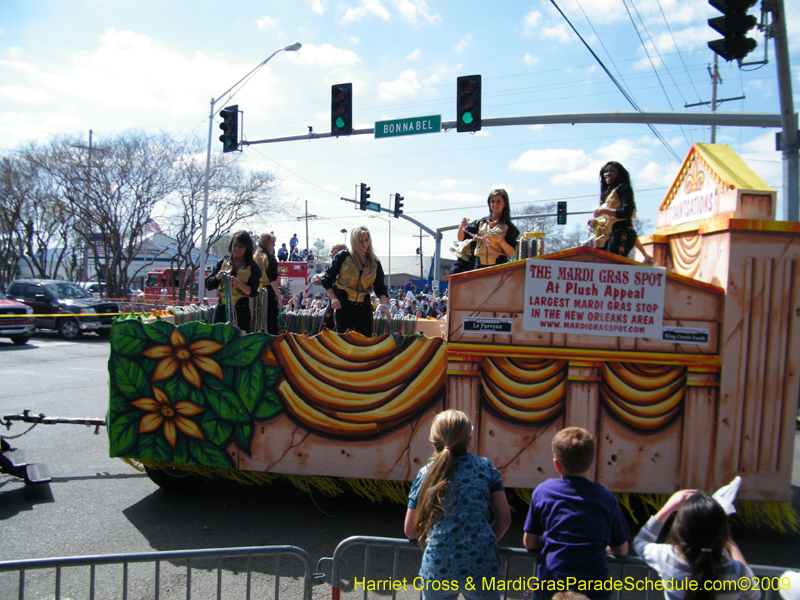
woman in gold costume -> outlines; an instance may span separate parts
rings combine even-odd
[[[618,162],[611,161],[605,164],[600,171],[600,181],[601,191],[600,195],[601,205],[594,212],[594,241],[597,248],[608,252],[627,257],[637,241],[637,234],[632,225],[632,219],[636,218],[636,210],[633,192],[628,171]]]
[[[478,269],[508,262],[510,257],[515,254],[519,230],[511,223],[509,199],[507,192],[503,189],[495,189],[490,192],[487,202],[490,210],[490,215],[480,220],[469,223],[467,219],[463,219],[458,230],[458,241],[463,241],[469,236],[475,239],[474,254],[476,261],[475,268]]]

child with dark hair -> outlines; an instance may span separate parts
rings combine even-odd
[[[595,457],[596,440],[588,431],[579,427],[569,427],[558,432],[552,441],[553,462],[560,479],[548,479],[534,490],[528,515],[524,527],[524,545],[529,550],[541,550],[541,556],[536,570],[541,587],[536,593],[537,598],[551,598],[557,590],[555,583],[573,577],[579,582],[585,582],[589,587],[585,594],[591,599],[610,598],[610,592],[597,588],[596,582],[608,580],[609,576],[606,558],[607,550],[618,556],[627,555],[629,530],[618,502],[608,490],[598,483],[589,480],[587,476]]]
[[[674,582],[673,589],[664,591],[666,600],[758,600],[761,594],[758,588],[742,590],[734,583],[741,577],[753,578],[753,574],[739,548],[731,538],[727,515],[721,505],[708,494],[694,490],[682,490],[672,495],[665,505],[643,526],[633,542],[637,554],[665,581],[670,580]],[[669,516],[677,511],[666,545],[656,543],[660,532]],[[715,582],[726,581],[728,585],[712,585],[706,590],[706,582]],[[722,591],[714,591],[715,586]]]
[[[498,577],[500,567],[497,543],[511,524],[511,515],[500,474],[489,459],[468,453],[473,426],[469,418],[464,412],[450,409],[437,415],[431,427],[430,439],[435,450],[428,464],[421,468],[410,491],[404,530],[409,538],[417,541],[424,550],[419,576],[424,579],[423,600],[455,598],[460,594],[465,598],[479,600],[500,599],[501,590],[482,590],[483,578]]]

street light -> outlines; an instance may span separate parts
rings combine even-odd
[[[340,233],[342,233],[344,237],[344,241],[343,239],[345,246],[347,243],[347,229],[344,228],[340,230]]]
[[[202,301],[205,295],[205,272],[207,261],[207,239],[208,209],[209,179],[213,125],[216,104],[247,79],[252,76],[270,60],[281,51],[298,51],[302,45],[298,42],[279,49],[274,52],[219,97],[210,101],[209,129],[206,169],[205,173],[203,213],[199,277],[198,300]],[[238,91],[230,95],[229,101],[233,97]]]

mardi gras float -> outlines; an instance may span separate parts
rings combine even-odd
[[[800,224],[775,222],[775,193],[726,146],[694,144],[660,208],[656,233],[642,240],[661,266],[654,267],[584,247],[456,275],[449,281],[449,308],[444,332],[440,322],[416,322],[413,329],[367,337],[354,333],[312,332],[244,335],[232,325],[122,319],[111,330],[109,430],[110,454],[146,468],[156,482],[166,485],[210,475],[257,482],[288,475],[300,486],[313,485],[332,491],[347,485],[367,495],[405,501],[407,486],[430,455],[428,435],[433,416],[446,407],[467,411],[475,424],[474,451],[493,460],[509,488],[528,489],[554,475],[550,446],[553,435],[564,426],[580,425],[595,433],[599,449],[591,476],[624,499],[630,494],[657,495],[688,487],[712,490],[740,475],[740,500],[785,502],[789,500],[800,356]]]

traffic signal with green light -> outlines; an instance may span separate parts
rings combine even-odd
[[[366,211],[370,196],[369,191],[371,188],[362,182],[360,185],[360,208],[362,211]]]
[[[457,78],[457,132],[473,132],[481,130],[481,75],[472,75],[470,76],[462,76]]]
[[[331,89],[331,134],[335,136],[346,135],[351,134],[353,129],[352,122],[352,83],[333,85]]]
[[[223,153],[235,151],[239,149],[238,127],[238,115],[239,117],[238,105],[225,107],[220,113],[222,120],[219,126],[223,133],[219,138],[223,145]]]
[[[751,38],[746,37],[746,33],[758,23],[756,17],[747,14],[747,10],[756,4],[756,0],[709,0],[709,4],[723,13],[723,16],[708,19],[709,26],[722,34],[725,38],[708,42],[708,46],[717,54],[727,61],[743,59],[748,54],[757,47],[756,41]]]
[[[394,214],[394,218],[399,218],[403,213],[403,209],[402,211],[404,197],[397,193],[395,195]]]
[[[557,224],[562,225],[566,225],[567,221],[567,201],[558,201],[557,206]]]

